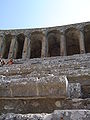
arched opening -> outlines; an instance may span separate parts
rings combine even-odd
[[[16,59],[18,59],[22,58],[23,47],[24,45],[25,38],[24,34],[20,34],[17,36],[17,40],[16,53]]]
[[[5,35],[3,46],[2,57],[6,59],[8,58],[9,51],[11,42],[12,37],[11,34],[7,34],[9,35]]]
[[[90,25],[88,25],[84,27],[84,36],[85,38],[84,37],[85,41],[85,49],[86,53],[90,53]]]
[[[70,28],[65,31],[66,39],[66,47],[67,55],[81,54],[80,53],[80,44],[79,46],[80,33],[77,29],[73,28]]]
[[[31,48],[30,54],[30,58],[40,58],[41,56],[42,47],[43,35],[41,32],[37,31],[36,31],[32,33],[31,36],[30,40],[31,40],[30,48]]]
[[[49,57],[54,56],[59,56],[60,54],[60,32],[56,30],[54,30],[49,32],[48,32],[47,36],[48,40],[48,55]]]

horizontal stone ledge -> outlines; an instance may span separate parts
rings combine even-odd
[[[57,77],[59,76],[53,76],[53,75],[48,77],[44,77],[41,79],[37,78],[35,79],[27,80],[19,81],[21,80],[5,82],[0,83],[0,97],[13,97],[11,98],[16,97],[51,97],[66,98],[67,94],[68,81],[66,77],[67,76],[63,76]]]
[[[47,99],[58,99],[59,98],[61,100],[66,100],[63,96],[62,98],[60,97],[54,97],[56,96],[52,97],[46,97],[48,96],[44,97],[40,97],[36,96],[38,97],[34,96],[36,97],[0,97],[0,100],[35,100],[42,99],[40,100]]]
[[[4,120],[3,119],[7,120],[11,119],[9,120],[23,120],[27,119],[32,120],[30,119],[35,120],[90,120],[90,110],[56,110],[52,113],[48,114],[49,113],[32,114],[33,113],[29,114],[31,113],[27,114],[17,114],[11,113],[3,114],[0,116],[0,120]]]
[[[59,110],[57,109],[61,110],[63,109],[64,110],[68,110],[66,109],[70,110],[73,109],[71,110],[80,109],[90,109],[90,98],[88,99],[69,99],[53,98],[46,98],[30,99],[17,99],[11,98],[13,99],[0,99],[0,112],[3,113],[8,113],[6,112],[15,113],[25,113],[23,114],[30,113],[37,113],[46,112],[50,113],[54,111],[55,110]]]

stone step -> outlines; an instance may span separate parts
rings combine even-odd
[[[73,109],[71,110],[78,109],[90,109],[90,98],[84,99],[75,98],[73,99],[53,98],[42,98],[44,97],[36,98],[32,97],[32,100],[31,97],[22,97],[16,98],[18,97],[14,98],[16,97],[12,98],[5,98],[1,97],[0,100],[0,112],[3,113],[24,113],[22,114],[31,113],[42,113],[40,112],[50,113],[54,111],[55,110],[60,110],[64,109],[62,110],[70,109],[68,110]]]
[[[50,98],[52,97],[65,98],[67,97],[67,93],[68,81],[66,77],[67,76],[59,76],[61,77],[55,76],[50,76],[48,77],[44,77],[41,79],[35,78],[23,79],[22,81],[17,79],[16,81],[10,80],[12,81],[5,82],[7,81],[1,82],[0,83],[0,97],[13,97],[11,98],[16,97],[35,97],[33,98],[42,97],[50,97]]]
[[[0,91],[0,96],[2,93],[4,97],[5,95],[5,93],[4,93],[6,90],[7,95],[10,94],[12,94],[11,90],[12,91],[14,91],[14,96],[18,91],[18,95],[20,93],[22,97],[22,94],[20,92],[23,87],[24,89],[23,88],[24,92],[23,90],[24,97],[27,92],[29,93],[31,92],[29,92],[31,87],[29,87],[30,85],[28,84],[32,84],[33,79],[34,80],[34,84],[33,87],[34,85],[36,90],[36,86],[39,87],[37,83],[40,83],[38,82],[37,81],[37,80],[41,82],[42,81],[46,79],[47,79],[51,80],[49,79],[53,78],[57,79],[54,81],[56,82],[58,78],[59,80],[59,77],[55,76],[52,74],[48,74],[47,76],[41,77],[43,76],[36,77],[32,77],[29,75],[23,76],[19,75],[4,77],[6,76],[1,76],[0,83],[0,87],[1,91],[4,91],[4,92],[1,93]],[[71,86],[69,91],[69,96],[72,98],[76,98],[74,97],[79,98],[77,97],[81,98],[79,97],[88,98],[90,97],[90,80],[83,80],[79,78],[79,79],[77,78],[76,80],[72,78],[72,80],[68,78],[68,85]],[[17,92],[13,89],[17,88]],[[24,94],[25,90],[26,92],[25,94]],[[28,86],[29,88],[27,91]]]
[[[4,114],[0,116],[0,120],[90,120],[90,110],[84,110],[80,109],[82,110],[56,110],[52,113],[48,114],[49,113],[34,114],[29,114],[31,113],[27,114],[16,114],[12,113]]]
[[[61,74],[62,76],[62,74],[67,75],[76,75],[76,76],[81,74],[84,75],[90,75],[90,64],[89,57],[90,59],[90,54],[85,54],[87,55],[77,55],[73,56],[57,57],[53,57],[40,59],[40,58],[35,59],[19,60],[13,60],[16,62],[12,65],[6,65],[2,67],[0,67],[0,75],[5,75],[7,76],[14,75],[18,74],[16,75],[29,74],[33,74],[33,70],[34,71],[38,74],[42,75],[45,71],[47,75],[49,73],[57,75]]]
[[[90,97],[90,83],[90,54],[86,54],[88,55],[77,55],[73,56],[57,57],[38,59],[24,60],[15,60],[15,63],[11,65],[6,65],[2,67],[0,67],[0,112],[3,113],[11,112],[18,113],[27,113],[34,112],[32,113],[41,112],[53,112],[53,110],[58,109],[60,110],[65,109],[90,109],[90,98],[87,97]],[[69,82],[68,87],[69,85],[69,93],[68,95],[67,86],[67,81],[65,76],[64,80],[60,79],[61,74],[67,76]],[[83,98],[89,98],[87,99],[80,99],[83,94]]]

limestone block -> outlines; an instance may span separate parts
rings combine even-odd
[[[80,98],[81,96],[81,84],[79,83],[69,83],[68,86],[68,96],[71,98]]]
[[[48,77],[43,77],[39,79],[36,77],[35,76],[32,80],[31,77],[28,81],[28,79],[24,79],[15,81],[7,82],[9,83],[4,82],[0,84],[0,97],[52,97],[65,98],[67,95],[67,91],[68,81],[66,77],[67,76],[62,76],[58,77],[54,76],[46,76]]]
[[[66,76],[59,76],[61,77],[55,76],[48,76],[50,77],[46,77],[44,80],[40,80],[38,83],[38,86],[39,96],[56,97],[61,98],[62,97],[66,97],[67,95],[68,80],[67,80]]]
[[[4,85],[0,85],[0,97],[23,97],[27,96],[28,97],[32,97],[37,96],[35,82],[33,81],[28,81],[30,82],[26,81],[20,82],[21,81],[17,82],[11,82],[7,84],[7,83],[2,84]]]

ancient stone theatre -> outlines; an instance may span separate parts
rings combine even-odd
[[[0,62],[4,62],[0,66],[0,120],[90,120],[90,22],[85,22],[81,23],[67,25],[54,27],[43,28],[27,29],[2,30],[0,30]],[[9,64],[9,60],[13,59],[12,64]]]

